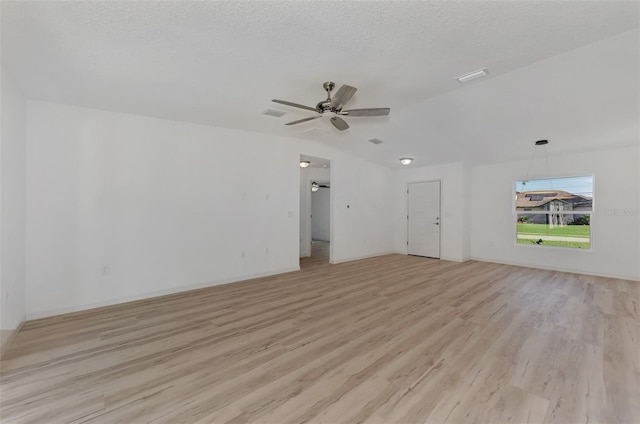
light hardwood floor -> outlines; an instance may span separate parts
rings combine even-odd
[[[392,255],[336,265],[324,265],[302,260],[302,271],[25,323],[6,353],[0,376],[2,422],[77,423],[215,422],[330,423],[384,422],[477,423],[635,423],[640,422],[639,283],[634,282],[471,261],[462,264],[400,255]]]
[[[330,243],[325,241],[313,241],[311,247],[311,256],[302,258],[300,258],[300,264],[301,268],[308,269],[314,268],[318,266],[325,266],[329,263],[330,257]]]

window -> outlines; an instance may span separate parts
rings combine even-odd
[[[593,176],[558,178],[515,181],[515,192],[516,238],[517,244],[587,249],[591,248],[591,218],[593,211]]]

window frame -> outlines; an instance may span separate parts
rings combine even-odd
[[[575,251],[590,252],[594,252],[594,244],[593,229],[595,220],[596,188],[596,179],[594,174],[574,174],[570,175],[557,176],[549,177],[517,178],[511,183],[512,193],[511,201],[512,207],[512,239],[515,246],[526,248],[545,249],[558,249],[562,251],[569,252]],[[540,245],[533,243],[518,243],[518,215],[549,215],[553,213],[549,211],[522,211],[518,212],[516,205],[517,193],[516,187],[518,182],[525,181],[548,180],[552,180],[572,178],[578,178],[582,177],[590,177],[592,181],[591,211],[562,211],[562,214],[571,215],[589,215],[589,248],[582,248],[559,246]]]

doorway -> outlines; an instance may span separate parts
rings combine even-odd
[[[330,186],[329,181],[312,181],[311,196],[311,256],[316,259],[329,262],[330,240]]]
[[[308,166],[300,168],[300,268],[321,264],[329,264],[331,254],[331,196],[330,173],[331,168],[329,160],[305,155],[300,156],[301,163],[308,162]]]
[[[440,244],[441,222],[440,216],[441,188],[441,181],[427,181],[429,182],[408,183],[407,196],[408,200],[407,207],[407,220],[408,224],[407,239],[407,254],[412,255],[436,258],[440,259]]]

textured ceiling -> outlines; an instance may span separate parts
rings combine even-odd
[[[513,109],[520,99],[532,97],[532,105],[544,104],[541,122],[553,111],[563,112],[587,100],[620,102],[637,107],[637,30],[639,19],[639,2],[588,1],[502,2],[370,2],[326,1],[302,2],[104,1],[42,2],[2,1],[2,62],[30,98],[232,128],[313,139],[340,147],[373,161],[389,165],[405,154],[423,158],[416,165],[458,160],[474,160],[491,150],[488,160],[516,159],[523,149],[507,154],[498,140],[526,140],[556,132],[565,135],[563,123],[534,135],[528,125],[524,130],[513,125],[540,111],[536,108]],[[390,118],[350,118],[351,129],[341,134],[320,120],[287,128],[282,123],[308,116],[305,112],[269,102],[272,97],[313,105],[324,98],[322,83],[327,80],[353,85],[360,89],[348,107],[392,107]],[[603,54],[625,69],[596,68],[598,81],[579,81],[595,87],[595,94],[586,93],[564,76],[548,85],[553,75],[573,69],[575,63],[594,65],[572,50],[585,46],[583,55]],[[484,66],[491,71],[487,78],[461,86],[453,78]],[[591,44],[618,35],[624,48],[636,49],[635,53]],[[265,116],[259,113],[268,107],[288,112],[282,119]],[[460,128],[462,113],[473,113],[465,128]],[[526,87],[511,77],[519,72],[528,81]],[[426,136],[443,140],[426,149]],[[307,130],[315,127],[330,130],[317,136]],[[616,75],[636,81],[622,87]],[[378,137],[386,142],[376,147],[366,140]],[[559,57],[573,54],[575,60],[565,64]],[[598,88],[600,84],[612,84],[614,92]],[[483,138],[483,148],[477,151],[478,140]],[[577,146],[566,144],[567,152]],[[592,148],[604,147],[594,142]]]

